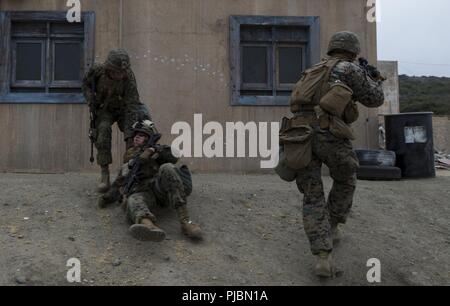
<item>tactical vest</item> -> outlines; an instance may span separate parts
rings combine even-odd
[[[340,61],[339,59],[333,59],[329,60],[325,60],[319,63],[303,72],[302,76],[295,86],[292,93],[290,102],[291,112],[295,114],[305,111],[313,111],[315,106],[319,104],[322,93],[326,92],[329,78],[332,70]]]
[[[294,88],[291,98],[291,112],[295,114],[304,116],[313,113],[319,120],[321,129],[329,129],[336,137],[354,139],[353,133],[349,125],[357,120],[359,115],[358,107],[353,100],[353,90],[339,80],[334,83],[330,84],[329,80],[333,69],[342,59],[331,58],[323,61],[314,66],[303,73],[301,78]]]
[[[357,120],[359,112],[356,103],[352,100],[353,92],[347,85],[339,81],[330,85],[329,81],[332,70],[342,59],[331,58],[323,61],[305,71],[293,90],[290,103],[291,111],[295,116],[290,119],[284,118],[280,132],[280,138],[281,150],[279,163],[275,170],[278,175],[284,180],[289,181],[295,180],[298,171],[307,167],[312,159],[312,139],[314,131],[311,125],[319,125],[321,129],[328,130],[336,137],[346,139],[355,139],[350,124]]]

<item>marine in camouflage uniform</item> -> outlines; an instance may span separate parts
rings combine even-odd
[[[298,171],[296,181],[298,188],[304,195],[303,212],[304,228],[310,242],[312,253],[317,256],[316,275],[326,277],[333,276],[334,270],[331,255],[333,248],[333,242],[339,242],[342,224],[345,224],[352,206],[357,179],[356,174],[359,164],[350,139],[338,138],[327,129],[322,129],[317,125],[312,125],[314,132],[312,140],[312,161],[305,169]],[[357,101],[368,107],[375,108],[381,106],[384,102],[384,96],[382,88],[382,82],[374,80],[365,69],[354,62],[360,51],[360,44],[356,35],[350,32],[338,32],[331,39],[328,52],[330,59],[337,59],[341,60],[332,70],[328,81],[330,85],[338,81],[342,82],[353,90],[353,101]],[[322,164],[328,165],[333,181],[333,185],[326,201],[325,197],[321,175]],[[374,72],[379,73],[375,68]]]
[[[150,126],[150,120],[135,124],[134,133],[134,146],[126,151],[124,158],[125,163],[109,191],[100,197],[99,206],[103,208],[119,199],[126,183],[126,178],[135,156],[139,156],[141,166],[138,173],[138,182],[127,195],[123,195],[125,199],[124,203],[128,218],[133,224],[130,228],[130,234],[138,240],[159,242],[165,239],[165,232],[156,225],[156,217],[151,211],[156,205],[163,206],[169,206],[177,211],[183,234],[193,239],[201,239],[201,228],[190,220],[187,208],[187,198],[192,191],[191,175],[186,166],[176,166],[178,159],[172,155],[170,146],[163,145],[156,148],[147,148],[143,146],[154,131]]]
[[[100,192],[106,192],[109,188],[110,184],[109,173],[109,166],[112,162],[111,146],[112,136],[112,125],[117,121],[120,131],[124,133],[124,138],[127,143],[127,148],[131,145],[131,141],[133,134],[131,127],[133,123],[139,120],[150,119],[150,115],[145,105],[141,103],[138,92],[135,77],[130,67],[130,60],[126,51],[119,49],[110,52],[105,63],[101,64],[95,64],[87,73],[84,78],[82,88],[85,97],[90,107],[93,105],[96,114],[95,123],[96,127],[95,144],[97,151],[97,162],[102,170],[101,181],[98,187]]]

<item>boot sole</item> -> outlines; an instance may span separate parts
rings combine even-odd
[[[317,277],[324,278],[331,278],[333,277],[333,273],[327,270],[316,270],[315,273]]]
[[[131,226],[129,230],[131,235],[136,239],[141,241],[145,241],[160,242],[164,240],[165,240],[166,236],[165,232],[162,230],[154,229],[152,230],[145,226],[145,225],[140,224],[136,224]]]
[[[110,188],[110,186],[105,187],[107,186],[103,187],[98,187],[97,190],[98,193],[104,194],[108,192]]]
[[[202,240],[203,238],[202,232],[201,231],[196,233],[193,233],[189,234],[187,230],[182,229],[182,233],[187,237],[193,240]]]

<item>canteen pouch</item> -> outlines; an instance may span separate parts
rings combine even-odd
[[[280,145],[279,158],[279,162],[276,168],[275,167],[275,171],[281,179],[288,182],[292,182],[296,180],[297,176],[297,171],[292,169],[287,166],[286,161],[286,156],[284,152],[284,147]]]
[[[355,140],[355,137],[352,128],[341,119],[335,116],[329,116],[329,130],[331,134],[338,138],[345,139]]]
[[[350,124],[351,124],[357,121],[359,117],[359,111],[358,106],[355,101],[351,101],[347,106],[345,110],[344,109],[343,117],[342,117],[345,123]]]
[[[281,132],[280,137],[280,142],[284,147],[285,162],[286,166],[294,170],[300,170],[307,167],[310,163],[312,158],[312,139],[314,131],[309,125],[301,125],[299,126],[292,126],[285,130]]]
[[[349,87],[344,84],[340,82],[335,82],[337,83],[332,84],[330,88],[326,94],[322,97],[319,103],[320,107],[325,111],[332,115],[342,118],[343,115],[348,105],[352,100],[353,92]]]

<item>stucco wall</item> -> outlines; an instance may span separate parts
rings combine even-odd
[[[396,114],[400,112],[399,101],[399,90],[398,67],[398,62],[394,61],[378,61],[378,68],[382,75],[388,79],[383,83],[383,88],[385,95],[385,104],[379,108],[379,114]]]
[[[154,115],[154,119],[165,135],[165,140],[171,140],[169,133],[174,120],[192,122],[194,113],[202,113],[205,121],[217,121],[222,123],[226,121],[279,121],[284,116],[289,115],[289,109],[285,107],[231,107],[230,102],[229,15],[309,16],[320,16],[321,30],[321,53],[325,54],[329,38],[337,30],[350,30],[358,33],[362,41],[363,56],[367,56],[372,63],[376,63],[376,40],[375,25],[367,22],[365,16],[365,1],[353,0],[246,0],[186,0],[182,1],[172,0],[157,1],[139,0],[124,0],[123,45],[133,54],[133,65],[138,81],[140,91],[144,101],[149,104]],[[259,159],[197,159],[189,161],[196,170],[256,170],[259,166]],[[376,146],[377,110],[371,110],[370,115],[362,108],[362,117],[355,127],[358,137],[356,142],[358,147]],[[184,66],[180,65],[186,58],[190,60]]]
[[[372,63],[376,63],[376,26],[366,21],[366,1],[356,0],[149,0],[82,0],[82,10],[96,12],[96,51],[97,61],[103,61],[109,49],[121,46],[128,50],[132,56],[132,67],[135,71],[142,100],[149,105],[157,124],[164,136],[163,141],[169,143],[173,138],[170,134],[171,125],[176,121],[193,122],[193,113],[202,113],[204,121],[232,122],[243,121],[278,121],[289,112],[288,107],[230,107],[229,19],[229,15],[310,16],[319,16],[321,25],[321,54],[325,54],[328,39],[334,31],[349,30],[358,33],[362,41],[362,53]],[[2,130],[0,138],[0,171],[33,171],[44,172],[94,170],[88,163],[89,143],[87,138],[88,120],[87,107],[80,105],[0,105],[0,119]],[[225,159],[195,159],[187,160],[193,169],[205,171],[253,171],[259,169],[259,159]],[[373,147],[377,145],[377,109],[368,110],[361,106],[361,118],[355,126],[357,136],[356,147]],[[66,0],[23,0],[1,0],[0,10],[66,10]],[[114,157],[117,167],[123,148],[120,135],[114,130]],[[188,59],[183,66],[179,63]]]
[[[434,141],[434,145],[436,150],[446,152],[444,153],[450,154],[450,117],[446,116],[433,116],[433,123]]]
[[[0,104],[0,171],[51,172],[79,171],[94,170],[89,161],[90,148],[88,136],[89,120],[88,108],[84,105],[45,105],[31,104],[27,105],[13,104]],[[119,43],[119,0],[102,1],[92,0],[82,0],[82,11],[96,11],[95,52],[98,60],[104,58],[110,49],[118,47]],[[26,0],[22,1],[12,0],[0,0],[0,10],[5,11],[67,11],[66,1],[62,0]],[[120,159],[121,150],[117,150],[123,143],[120,139],[118,131],[115,129],[113,134],[114,156],[116,160]]]

